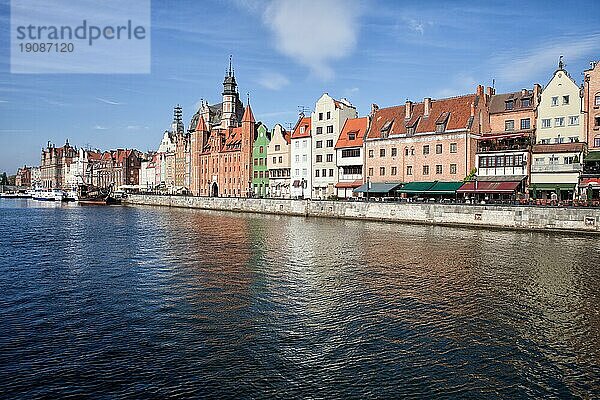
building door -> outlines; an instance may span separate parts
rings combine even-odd
[[[211,187],[211,191],[210,195],[213,197],[218,197],[218,186],[216,182],[213,182]]]

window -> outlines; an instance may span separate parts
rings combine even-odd
[[[301,126],[300,129],[300,134],[304,134],[305,132],[305,128],[306,128],[305,126]]]
[[[263,164],[263,159],[261,158],[257,161],[259,161],[259,166],[262,166]]]
[[[594,147],[600,147],[600,138],[594,138]]]
[[[542,119],[542,128],[550,128],[551,126],[551,119]]]
[[[411,147],[410,151],[410,155],[415,155],[415,151],[414,147]]]
[[[281,147],[280,145],[275,145],[275,151],[280,151]]]
[[[348,135],[348,139],[351,141],[355,140],[356,136],[356,134],[354,133],[349,133]]]
[[[259,153],[263,153],[264,149],[263,145],[262,147],[261,145],[259,148]]]
[[[594,120],[595,120],[595,127],[600,127],[600,116],[596,116]]]
[[[557,117],[559,118],[555,118],[555,127],[560,127],[564,126],[564,117]]]
[[[327,133],[329,134],[333,133],[333,125],[328,125],[327,128]]]
[[[554,142],[557,144],[564,143],[564,138],[560,137],[558,137],[554,139]]]
[[[443,170],[442,165],[436,165],[436,174],[442,174]]]
[[[322,127],[317,127],[316,129],[316,133],[318,134],[322,134],[323,132],[323,131]]]
[[[428,145],[424,145],[423,148],[423,155],[428,155],[430,152],[430,146]]]
[[[451,143],[450,146],[450,153],[457,153],[457,143]]]
[[[531,99],[527,98],[525,98],[521,100],[522,107],[530,107],[531,103]]]
[[[322,112],[318,114],[318,118],[319,120],[323,120],[323,113]]]
[[[445,123],[439,123],[437,124],[436,125],[436,132],[439,133],[443,133],[445,130]]]
[[[316,141],[316,148],[322,148],[322,143],[323,145],[322,141]]]
[[[385,148],[381,148],[380,151],[380,157],[385,157]]]
[[[414,135],[415,131],[415,127],[414,126],[412,127],[407,127],[407,135]]]
[[[397,167],[391,167],[391,175],[397,175]]]
[[[331,119],[331,113],[329,110],[327,113],[327,119]]]
[[[295,162],[299,162],[300,161],[300,157],[297,153],[297,155],[295,155]]]
[[[541,157],[537,158],[535,158],[535,164],[538,165],[544,165],[545,163],[545,158]]]
[[[396,157],[397,155],[397,148],[391,148],[391,155],[392,157]]]
[[[254,159],[254,166],[257,166],[258,164],[258,159]]]
[[[299,141],[295,141],[295,148],[298,149],[299,149],[300,142]]]
[[[333,177],[334,175],[334,169],[329,169],[329,177]]]
[[[408,148],[409,147],[405,148],[405,156],[408,156],[409,154],[409,149]]]
[[[525,130],[530,129],[531,125],[531,123],[530,118],[520,119],[521,130]]]
[[[334,146],[334,142],[333,139],[329,139],[328,141],[327,139],[326,146],[329,148]]]
[[[354,157],[360,157],[360,149],[358,148],[354,148],[356,149],[343,149],[341,153],[341,157],[343,158]]]
[[[380,176],[384,176],[385,174],[385,167],[380,167]]]
[[[563,95],[563,99],[562,104],[564,105],[568,105],[569,103],[569,95],[565,95],[564,97]]]
[[[412,168],[414,167],[410,166],[407,166],[407,175],[412,175]]]
[[[574,162],[574,157],[572,156],[566,156],[568,157],[564,157],[563,162],[565,164],[573,164]]]
[[[549,159],[549,164],[552,165],[556,165],[558,164],[559,158],[555,156],[551,156]]]
[[[436,154],[442,154],[443,149],[443,145],[441,144],[436,144]]]
[[[550,139],[541,139],[540,143],[543,144],[550,144]]]
[[[504,156],[496,156],[496,166],[499,167],[503,167],[504,165]]]
[[[372,167],[368,169],[368,176],[373,176],[373,169]]]
[[[450,164],[450,174],[456,174],[457,172],[457,165],[455,164]]]
[[[510,100],[505,102],[505,109],[508,110],[513,110],[514,106],[514,101],[512,100]]]
[[[327,175],[327,171],[326,169],[322,169],[322,177],[326,177]]]
[[[254,178],[257,179],[258,177],[258,172],[256,171],[254,171]]]
[[[577,137],[569,137],[569,142],[574,143],[575,143],[579,142],[579,138]]]
[[[369,158],[373,158],[374,156],[374,150],[370,149],[368,153],[369,157]]]
[[[569,125],[579,125],[579,116],[569,116]]]
[[[308,169],[304,168],[302,170],[302,176],[305,177],[307,176],[307,170]]]
[[[307,162],[307,155],[305,154],[303,155],[302,156],[302,160],[304,163]]]
[[[425,165],[422,167],[423,175],[429,175],[429,167],[428,165]]]
[[[315,177],[320,177],[320,170],[316,169],[315,172]]]
[[[558,106],[558,96],[554,96],[556,97],[552,97],[552,106]]]
[[[600,106],[600,94],[597,94],[595,97],[595,106]]]
[[[263,171],[260,171],[259,173],[259,177],[260,179],[264,178],[264,174]]]
[[[278,162],[281,163],[282,163],[282,156],[279,156]]]
[[[317,155],[316,158],[316,162],[318,163],[322,162],[322,155]]]
[[[506,120],[505,123],[505,131],[510,131],[514,130],[514,120]]]
[[[329,162],[333,162],[333,154],[327,154],[326,157],[326,161]]]
[[[303,148],[307,148],[307,141],[306,139],[302,141],[302,146]]]
[[[295,169],[295,176],[300,176],[300,170],[299,169]]]
[[[273,163],[275,164],[277,161],[277,157],[273,157]]]

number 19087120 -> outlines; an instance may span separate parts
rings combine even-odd
[[[74,43],[64,43],[42,42],[41,43],[35,42],[28,42],[26,43],[19,43],[19,47],[21,52],[36,53],[48,53],[52,52],[61,53],[72,53],[74,50]]]

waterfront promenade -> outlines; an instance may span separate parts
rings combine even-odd
[[[135,204],[229,211],[319,217],[353,219],[433,225],[547,231],[582,232],[600,234],[600,208],[549,207],[504,205],[478,205],[431,203],[405,203],[301,200],[277,199],[193,197],[189,196],[136,195],[129,195],[125,204]]]

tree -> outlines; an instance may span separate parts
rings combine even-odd
[[[463,181],[467,182],[468,181],[472,181],[474,178],[477,172],[477,168],[473,168],[470,172],[469,175],[466,176]]]
[[[15,186],[16,184],[16,175],[9,175],[7,179],[7,184],[11,186]]]
[[[8,178],[6,172],[3,172],[1,176],[0,177],[0,185],[8,185]]]

